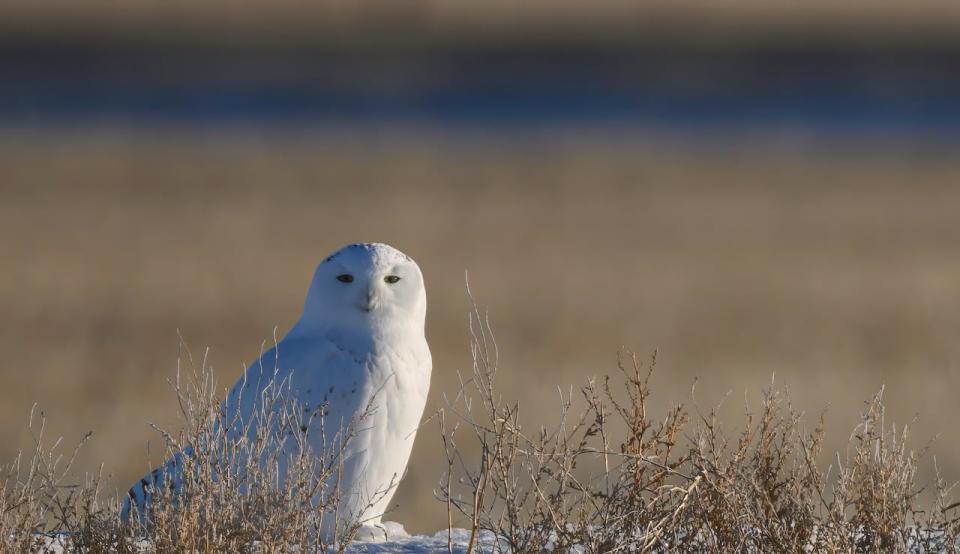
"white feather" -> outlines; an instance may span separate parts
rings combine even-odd
[[[306,410],[327,410],[323,418],[312,418],[306,437],[315,453],[338,441],[345,429],[358,421],[357,432],[347,443],[342,459],[340,517],[359,519],[376,526],[389,505],[395,489],[406,468],[425,405],[431,370],[431,357],[424,333],[426,297],[421,271],[412,259],[388,245],[373,243],[348,245],[323,261],[316,269],[300,320],[280,342],[250,366],[229,392],[226,408],[247,422],[264,387],[275,381],[287,385],[294,400]],[[173,458],[161,467],[165,470],[151,473],[131,488],[124,507],[124,518],[131,512],[131,499],[141,515],[149,509],[150,489],[156,485],[158,476],[178,485],[177,468],[183,465]],[[337,278],[349,274],[352,282],[343,282]]]

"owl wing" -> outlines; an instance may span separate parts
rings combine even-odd
[[[346,394],[359,388],[366,372],[363,357],[325,337],[286,338],[275,347],[263,353],[258,360],[249,366],[242,377],[234,384],[221,407],[228,418],[232,438],[254,434],[261,419],[272,410],[301,410],[297,419],[301,425],[299,430],[304,433],[313,432],[310,442],[313,451],[326,450],[345,440],[355,415],[363,411],[363,394]],[[194,456],[193,446],[188,446],[133,485],[125,496],[121,514],[122,520],[127,521],[136,508],[136,517],[142,518],[148,512],[153,495],[163,487],[169,487],[175,492],[181,489],[185,457]]]

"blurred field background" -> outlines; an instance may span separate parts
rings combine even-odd
[[[120,491],[158,460],[162,440],[146,423],[176,424],[176,401],[164,381],[174,375],[179,330],[198,357],[209,345],[211,362],[227,387],[278,327],[280,335],[296,320],[312,270],[323,256],[349,241],[385,241],[411,254],[424,269],[429,295],[428,333],[435,364],[429,411],[456,389],[456,370],[468,370],[466,271],[480,303],[489,308],[502,356],[501,387],[537,425],[555,420],[558,391],[615,370],[616,350],[660,351],[654,403],[688,402],[695,378],[699,405],[709,407],[730,393],[724,409],[730,426],[775,374],[811,421],[825,407],[833,445],[845,442],[863,401],[885,383],[892,421],[916,422],[916,446],[940,433],[934,452],[946,478],[960,478],[960,432],[954,424],[960,365],[960,186],[956,6],[931,1],[782,4],[742,2],[601,3],[587,11],[575,3],[402,4],[248,4],[222,2],[99,4],[10,2],[0,5],[0,100],[0,346],[6,357],[0,396],[0,456],[8,461],[27,440],[23,425],[34,401],[69,445],[93,429],[78,470],[104,469]],[[393,517],[417,532],[445,526],[444,506],[431,498],[444,463],[435,426],[422,429]]]

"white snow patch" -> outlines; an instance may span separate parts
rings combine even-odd
[[[432,535],[410,536],[399,523],[385,522],[378,528],[385,532],[385,538],[374,536],[365,536],[349,545],[345,552],[354,554],[397,553],[433,553],[448,552],[448,544],[455,554],[466,554],[471,532],[465,529],[442,530]],[[37,536],[37,543],[33,554],[65,554],[74,552],[70,545],[69,535],[64,534]],[[493,534],[488,532],[480,532],[477,541],[480,551],[490,551],[493,540]],[[152,551],[151,546],[148,542],[144,541],[137,545],[140,552],[148,553]],[[336,552],[334,548],[329,552]]]
[[[347,552],[359,554],[376,553],[421,553],[448,552],[448,546],[452,546],[453,553],[466,553],[470,537],[470,531],[465,529],[452,529],[448,534],[447,530],[440,531],[432,535],[397,537],[385,542],[369,542],[359,541],[353,543],[347,548]],[[490,545],[493,541],[493,535],[488,532],[481,532],[478,541],[481,545]],[[482,550],[489,550],[487,547]]]

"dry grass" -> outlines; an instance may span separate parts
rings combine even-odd
[[[812,430],[805,429],[802,417],[773,385],[765,391],[758,411],[747,409],[743,427],[732,430],[721,425],[716,410],[691,412],[677,404],[655,421],[649,410],[655,357],[645,367],[635,354],[622,353],[619,377],[589,382],[579,390],[583,409],[574,409],[574,397],[561,395],[560,421],[549,426],[528,426],[520,416],[521,405],[505,401],[493,383],[498,369],[498,351],[486,317],[475,309],[472,319],[474,369],[438,417],[448,465],[437,496],[447,505],[449,522],[456,512],[471,530],[470,551],[483,530],[499,538],[487,546],[502,552],[584,551],[591,552],[946,552],[960,547],[960,503],[948,503],[952,488],[939,475],[930,486],[935,500],[924,506],[917,500],[925,485],[917,480],[917,469],[927,450],[914,451],[908,444],[907,428],[886,422],[882,391],[864,403],[860,422],[850,435],[844,453],[836,453],[825,467],[819,463],[825,431],[822,418]],[[461,448],[470,442],[478,446],[479,455],[466,458]]]
[[[636,2],[601,0],[587,4],[570,0],[520,3],[496,0],[480,3],[459,2],[386,4],[369,0],[352,3],[312,3],[301,0],[253,1],[238,5],[227,0],[173,1],[161,3],[132,2],[120,5],[104,0],[92,0],[81,6],[66,0],[8,0],[0,6],[0,15],[11,30],[25,24],[54,29],[111,29],[135,36],[138,29],[150,36],[193,35],[208,40],[224,32],[283,41],[295,37],[317,40],[316,31],[334,32],[337,40],[410,40],[410,34],[457,41],[473,35],[486,38],[514,34],[588,34],[598,40],[608,40],[611,34],[629,39],[631,33],[661,35],[665,25],[675,33],[668,40],[691,40],[683,30],[719,31],[722,38],[739,42],[748,37],[777,36],[775,31],[799,31],[809,37],[825,31],[877,34],[883,41],[910,39],[916,27],[945,31],[957,28],[960,12],[955,5],[937,0],[915,0],[908,4],[894,0],[854,1],[839,3],[828,0],[812,0],[802,3],[773,3],[756,0],[734,0],[720,4],[706,0],[644,0]],[[883,32],[898,31],[894,37]]]
[[[52,537],[73,552],[188,552],[192,553],[345,551],[364,522],[348,518],[338,510],[343,455],[367,414],[338,431],[319,452],[312,449],[303,430],[309,425],[324,430],[323,413],[313,412],[320,422],[306,421],[306,411],[289,395],[289,383],[275,378],[263,386],[251,413],[243,416],[224,401],[213,372],[205,362],[197,366],[187,350],[182,382],[180,367],[172,384],[185,429],[175,436],[162,428],[155,429],[164,437],[166,462],[144,479],[148,501],[125,506],[102,487],[102,473],[78,478],[72,467],[80,444],[64,464],[61,438],[51,443],[45,436],[45,418],[40,413],[36,427],[32,411],[29,428],[33,439],[32,453],[18,455],[0,477],[0,550],[7,552],[43,552]]]
[[[167,463],[149,477],[150,502],[140,514],[135,503],[129,516],[121,518],[131,526],[121,530],[134,537],[143,537],[159,551],[216,552],[251,550],[253,543],[262,552],[334,548],[340,551],[351,541],[363,522],[350,520],[338,511],[343,455],[368,413],[334,431],[318,452],[311,447],[304,429],[310,427],[325,431],[324,411],[307,411],[290,395],[289,382],[274,377],[263,385],[250,414],[240,414],[241,398],[233,397],[234,404],[222,402],[212,370],[205,361],[197,368],[188,352],[187,382],[181,383],[179,367],[174,388],[187,433],[176,436],[158,428],[165,439]],[[93,543],[109,543],[109,537],[94,537]]]
[[[456,369],[469,368],[463,288],[465,268],[495,316],[501,350],[517,371],[503,372],[497,380],[507,399],[523,405],[529,425],[550,424],[556,417],[554,383],[564,389],[615,369],[613,353],[623,344],[642,352],[660,349],[657,393],[647,411],[659,420],[696,379],[698,397],[708,406],[730,393],[718,416],[727,422],[739,417],[744,396],[759,403],[759,388],[774,372],[799,410],[816,411],[827,405],[826,422],[830,429],[850,429],[860,420],[849,404],[887,386],[889,418],[925,423],[913,433],[920,443],[941,432],[943,445],[960,444],[960,427],[952,424],[960,380],[960,268],[959,167],[952,151],[811,150],[787,138],[718,149],[654,137],[604,136],[453,139],[405,130],[373,136],[343,132],[131,132],[86,130],[54,136],[17,131],[0,137],[0,351],[4,352],[4,386],[0,388],[0,459],[9,460],[32,442],[20,423],[36,401],[48,415],[48,434],[72,444],[96,430],[74,463],[78,472],[96,474],[103,463],[104,489],[118,495],[160,460],[165,446],[147,422],[180,432],[177,408],[166,391],[177,358],[178,328],[194,347],[210,345],[209,361],[224,381],[236,379],[277,325],[281,334],[297,319],[310,276],[318,260],[347,241],[383,239],[410,253],[424,270],[429,296],[427,331],[435,365],[427,411],[443,406],[441,394],[458,388]],[[445,526],[446,512],[430,493],[444,467],[439,436],[421,432],[392,516],[412,531],[429,532]],[[937,459],[946,475],[960,475],[960,449],[943,448]],[[834,432],[823,439],[826,453],[843,449],[846,437]],[[924,480],[935,478],[928,463],[918,468]]]
[[[820,463],[826,431],[822,417],[812,430],[776,387],[767,388],[757,411],[748,408],[742,426],[724,427],[714,409],[704,412],[675,404],[659,420],[652,417],[650,383],[656,356],[646,365],[635,354],[621,352],[618,377],[589,381],[575,394],[560,394],[559,420],[545,426],[528,425],[519,404],[505,400],[495,384],[500,355],[486,315],[475,307],[470,317],[472,371],[433,417],[439,422],[446,470],[438,476],[437,500],[446,507],[448,528],[464,525],[472,532],[465,551],[532,552],[947,552],[960,545],[960,503],[950,503],[952,488],[938,473],[933,483],[923,484],[916,473],[928,450],[910,447],[907,429],[887,422],[882,391],[867,401],[843,452],[831,453],[825,466]],[[116,498],[102,490],[102,472],[77,481],[73,455],[63,458],[60,439],[49,445],[42,413],[36,426],[31,412],[32,455],[18,457],[0,475],[0,550],[41,551],[51,535],[77,552],[277,552],[344,551],[354,538],[361,522],[337,520],[339,460],[354,432],[349,429],[333,448],[312,452],[300,432],[304,410],[287,397],[284,381],[268,385],[242,433],[231,433],[238,423],[227,405],[219,401],[217,380],[205,362],[197,368],[189,357],[188,371],[173,383],[187,433],[176,437],[161,429],[173,464],[153,477],[151,508],[139,517],[122,518]],[[929,485],[933,501],[921,503],[920,492]],[[278,470],[285,455],[286,472]]]

